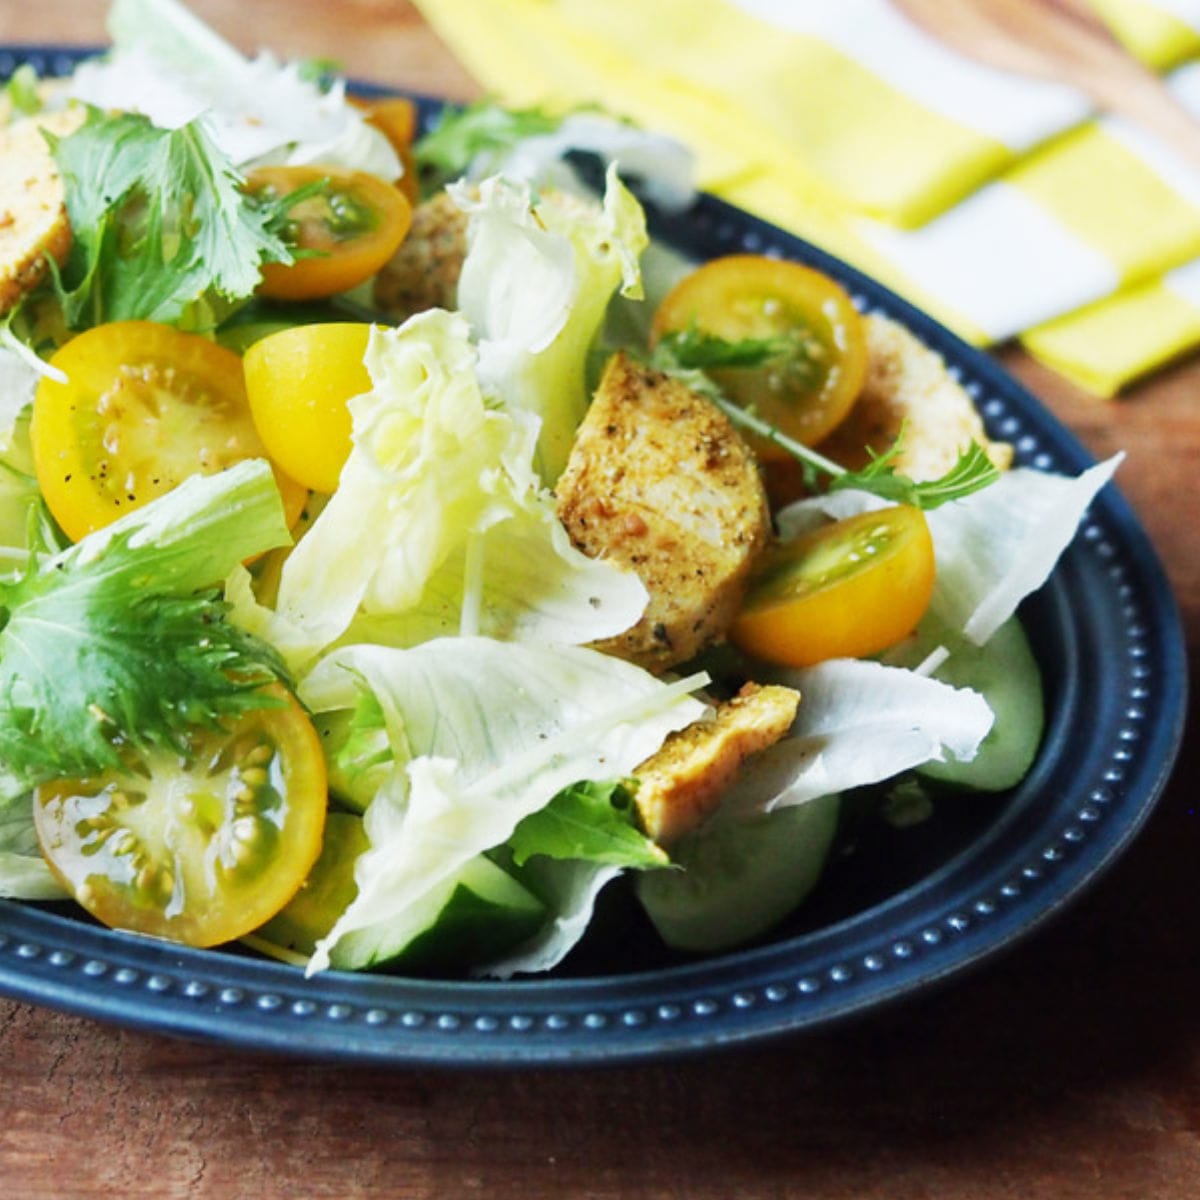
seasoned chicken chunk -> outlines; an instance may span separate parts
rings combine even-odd
[[[398,251],[377,276],[374,287],[374,299],[377,306],[390,317],[399,322],[418,312],[434,308],[455,309],[457,286],[466,252],[467,215],[461,211],[445,190],[414,208],[410,231]]]
[[[1012,446],[989,440],[971,398],[949,372],[942,358],[899,323],[877,313],[865,317],[869,354],[868,370],[863,390],[845,421],[820,445],[820,450],[838,462],[853,468],[867,464],[866,446],[879,453],[890,447],[904,428],[904,443],[894,463],[897,471],[919,481],[937,478],[954,466],[960,452],[974,439],[981,444],[997,467],[1004,470],[1012,463]]]
[[[747,683],[734,698],[718,706],[713,716],[671,734],[660,749],[633,772],[638,781],[636,802],[639,818],[647,835],[666,845],[700,825],[719,805],[724,792],[732,784],[744,760],[780,740],[791,729],[801,696],[790,688]]]
[[[42,279],[50,257],[62,265],[70,248],[71,236],[61,179],[42,129],[64,136],[75,128],[82,118],[82,110],[66,110],[49,116],[21,119],[0,130],[0,312],[2,316]]]
[[[723,635],[743,597],[752,565],[772,532],[765,493],[751,452],[718,408],[679,381],[618,354],[610,360],[556,488],[558,514],[576,545],[591,557],[605,558],[638,574],[651,596],[643,618],[632,628],[597,647],[659,673],[690,658]]]

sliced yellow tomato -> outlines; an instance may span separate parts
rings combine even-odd
[[[146,933],[197,946],[209,946],[239,938],[280,912],[303,883],[320,854],[327,802],[324,759],[318,735],[294,698],[276,687],[284,706],[252,710],[226,729],[197,732],[187,756],[162,750],[129,755],[127,768],[85,778],[56,780],[36,788],[33,811],[39,843],[51,870],[85,909],[108,926]]]
[[[369,324],[333,323],[298,326],[266,336],[247,349],[243,362],[248,400],[257,429],[271,457],[296,479],[318,492],[333,493],[351,447],[351,419],[346,403],[353,397],[371,390],[372,383],[363,361],[371,329]]]
[[[259,294],[275,299],[302,300],[326,297],[351,289],[376,274],[397,250],[411,226],[412,206],[403,193],[390,183],[370,174],[320,166],[262,167],[249,172],[246,188],[253,193],[282,198],[301,188],[326,180],[320,192],[299,201],[289,210],[290,240],[300,251],[311,252],[290,264],[268,263],[263,268]]]
[[[74,541],[169,491],[194,473],[214,473],[247,458],[268,457],[255,428],[246,397],[240,357],[204,338],[152,322],[131,321],[100,325],[75,337],[54,355],[50,364],[65,375],[66,382],[43,377],[36,392],[30,434],[37,480],[53,517]],[[275,469],[289,526],[300,517],[307,494],[305,488]]]
[[[681,280],[662,301],[652,323],[652,341],[669,332],[683,332],[694,328],[726,340],[767,339],[780,343],[781,351],[757,366],[712,368],[708,372],[730,399],[805,445],[815,444],[835,428],[847,414],[861,390],[867,366],[866,336],[861,318],[842,286],[821,272],[793,262],[752,255],[736,255],[711,260]],[[750,437],[753,448],[765,461],[786,457],[786,452],[762,438]]]
[[[729,632],[730,640],[744,652],[767,661],[801,668],[834,657],[859,657],[874,654],[902,640],[915,628],[929,605],[935,578],[934,548],[923,512],[910,506],[895,506],[828,524],[769,552],[752,581],[750,591]]]

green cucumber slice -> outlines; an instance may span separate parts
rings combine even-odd
[[[356,815],[331,811],[327,814],[322,851],[307,880],[287,906],[257,931],[258,938],[272,945],[306,956],[313,954],[317,941],[329,933],[337,919],[354,897],[357,890],[353,875],[354,861],[369,845],[361,818]]]
[[[721,815],[680,841],[671,852],[676,868],[645,872],[635,880],[635,893],[660,936],[672,948],[697,952],[715,952],[736,946],[765,933],[799,905],[818,881],[837,829],[840,797],[829,795],[804,804],[748,816],[733,814]]]
[[[410,912],[402,926],[390,929],[386,922],[350,934],[340,940],[331,953],[332,966],[348,970],[363,970],[384,967],[427,972],[452,971],[499,958],[534,935],[549,915],[544,903],[500,866],[483,855],[471,860],[451,882],[431,894],[416,911]]]
[[[1013,617],[1003,624],[982,648],[946,630],[923,632],[920,639],[926,652],[943,643],[951,655],[934,673],[934,677],[952,686],[972,689],[982,694],[995,715],[995,723],[972,761],[931,761],[917,768],[920,775],[959,787],[983,791],[1002,791],[1016,786],[1026,775],[1036,758],[1045,728],[1045,707],[1041,672],[1019,619]]]
[[[450,970],[497,958],[534,935],[548,916],[543,902],[498,864],[483,856],[469,862],[457,877],[430,897],[421,911],[394,932],[384,923],[343,937],[331,954],[332,965],[341,969],[362,970],[386,966],[425,971]],[[318,941],[327,935],[357,892],[354,876],[354,862],[369,844],[360,816],[336,811],[328,813],[323,851],[304,886],[284,909],[257,931],[257,941],[305,956],[312,954]]]

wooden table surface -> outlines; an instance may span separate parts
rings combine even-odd
[[[344,1068],[242,1054],[140,1034],[0,1000],[0,1197],[459,1197],[798,1197],[984,1200],[1170,1200],[1200,1196],[1200,824],[1194,811],[1200,725],[1194,700],[1183,758],[1149,826],[1118,866],[1059,922],[995,965],[937,994],[829,1034],[693,1061],[594,1071],[506,1073]],[[1119,480],[1166,563],[1183,611],[1193,674],[1200,649],[1200,359],[1179,365],[1114,404],[1092,400],[1014,350],[999,357],[1100,456],[1128,450]],[[389,0],[195,0],[194,10],[246,51],[268,44],[284,55],[333,55],[354,75],[464,99],[479,90],[407,4]],[[0,0],[0,41],[101,42],[104,4],[95,0]]]

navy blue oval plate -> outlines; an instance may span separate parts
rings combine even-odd
[[[299,970],[236,951],[195,950],[99,928],[66,907],[0,903],[0,993],[140,1029],[260,1050],[390,1064],[520,1065],[615,1062],[695,1052],[823,1028],[920,992],[992,959],[1044,924],[1100,876],[1130,842],[1162,790],[1182,736],[1186,691],[1184,646],[1178,615],[1161,564],[1126,502],[1110,484],[1093,504],[1078,536],[1043,589],[1021,611],[1045,674],[1049,712],[1046,740],[1034,770],[1015,792],[940,804],[933,819],[910,831],[864,823],[811,899],[789,924],[761,945],[699,961],[670,956],[627,899],[606,896],[587,939],[549,978],[499,983],[328,973],[307,980]],[[771,253],[809,263],[844,281],[862,307],[895,317],[942,354],[976,402],[992,435],[1014,442],[1020,463],[1074,475],[1092,463],[1082,446],[1010,375],[889,291],[821,251],[712,198],[702,197],[690,212],[653,220],[656,237],[697,260],[733,252]],[[79,53],[51,48],[0,49],[0,79],[27,60],[45,75],[69,72]],[[437,105],[422,102],[427,120]]]

